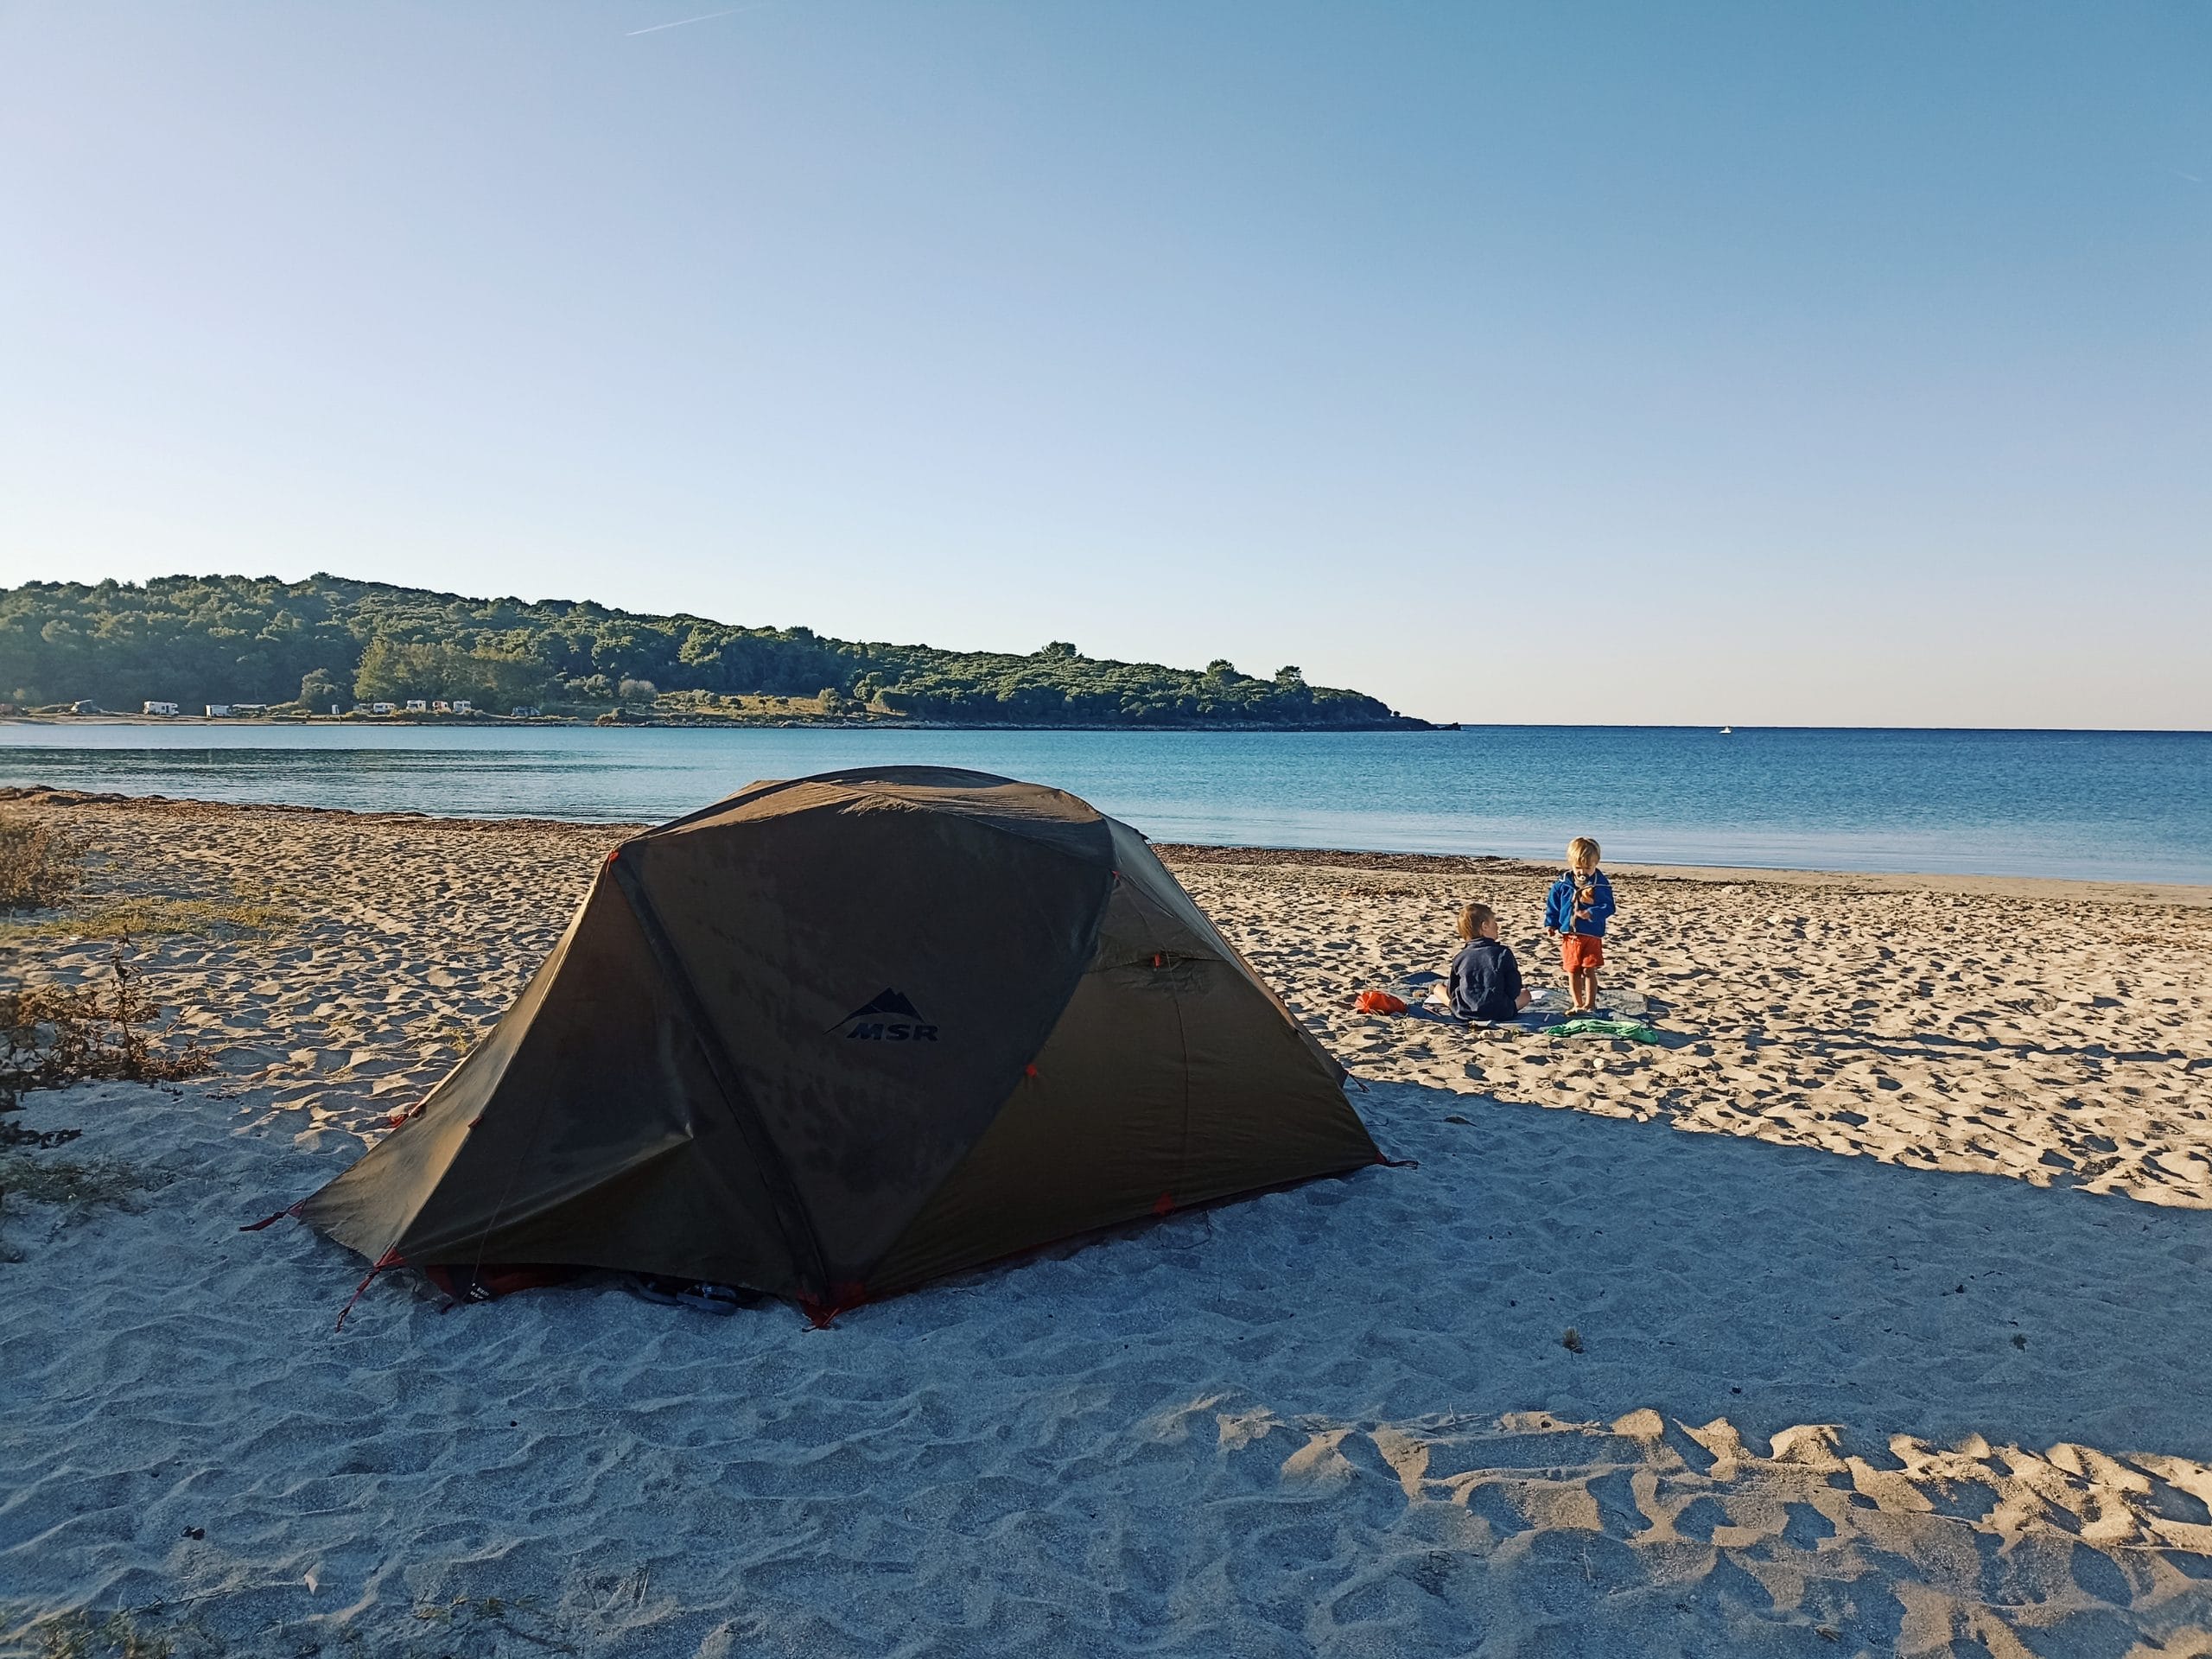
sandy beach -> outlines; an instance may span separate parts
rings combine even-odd
[[[1548,868],[1431,858],[1164,849],[1190,892],[1357,1078],[1357,1107],[1388,1154],[1412,1160],[1084,1240],[849,1314],[823,1332],[779,1305],[719,1318],[640,1301],[612,1277],[456,1309],[410,1273],[379,1278],[334,1333],[361,1262],[296,1224],[239,1233],[342,1169],[499,1016],[559,932],[620,826],[446,820],[14,793],[0,809],[69,823],[96,849],[77,917],[0,930],[0,975],[36,982],[97,976],[126,923],[146,985],[214,1065],[194,1080],[35,1092],[7,1122],[83,1135],[28,1159],[109,1160],[141,1184],[119,1207],[1,1202],[0,1654],[838,1655],[842,1654],[2212,1656],[2212,889],[1609,866],[1620,902],[1605,978],[1648,1003],[1658,1044],[1355,1014],[1355,994],[1448,961],[1458,903],[1491,903],[1534,984],[1560,982],[1539,925]]]

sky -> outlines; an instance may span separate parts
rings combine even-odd
[[[1548,6],[1164,0],[603,0],[321,5],[0,0],[0,582],[325,571],[490,596],[575,598],[855,638],[1020,652],[1065,639],[1094,656],[1305,672],[1438,721],[2212,728],[2212,8],[2201,3]]]

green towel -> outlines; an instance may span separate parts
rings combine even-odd
[[[1599,1035],[1647,1043],[1656,1043],[1662,1040],[1660,1033],[1650,1026],[1633,1020],[1605,1018],[1593,1016],[1577,1016],[1549,1028],[1550,1034],[1557,1036]]]

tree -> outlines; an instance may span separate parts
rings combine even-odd
[[[467,698],[487,709],[569,701],[608,707],[626,680],[696,695],[808,696],[817,686],[917,717],[1036,724],[1205,721],[1342,727],[1400,724],[1383,703],[1354,691],[1309,687],[1294,666],[1269,679],[1246,676],[1224,658],[1198,669],[1085,658],[1072,642],[1056,639],[1033,652],[950,652],[923,645],[832,639],[804,628],[747,627],[690,615],[647,616],[584,602],[482,599],[321,575],[289,584],[268,577],[175,576],[138,583],[27,582],[0,589],[0,698],[32,706],[83,697],[115,709],[156,698],[184,702],[307,701],[320,707],[352,695],[381,700]],[[625,701],[648,702],[633,685],[620,690]]]
[[[548,677],[544,664],[535,660],[484,651],[465,651],[447,643],[399,641],[380,635],[368,641],[355,674],[354,694],[361,701],[466,698],[483,708],[495,708],[538,702]]]

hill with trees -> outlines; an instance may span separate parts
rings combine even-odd
[[[1360,728],[1423,726],[1358,691],[1308,685],[1296,666],[1257,678],[1220,659],[1198,671],[1090,658],[1064,641],[1023,656],[829,639],[805,628],[744,627],[691,615],[642,615],[588,602],[482,599],[319,575],[300,582],[234,576],[167,577],[141,584],[29,582],[0,591],[0,701],[24,709],[86,700],[107,709],[136,710],[143,702],[305,704],[467,699],[480,709],[599,714],[618,706],[664,717],[747,717],[766,699],[804,699],[817,715],[967,724]]]

